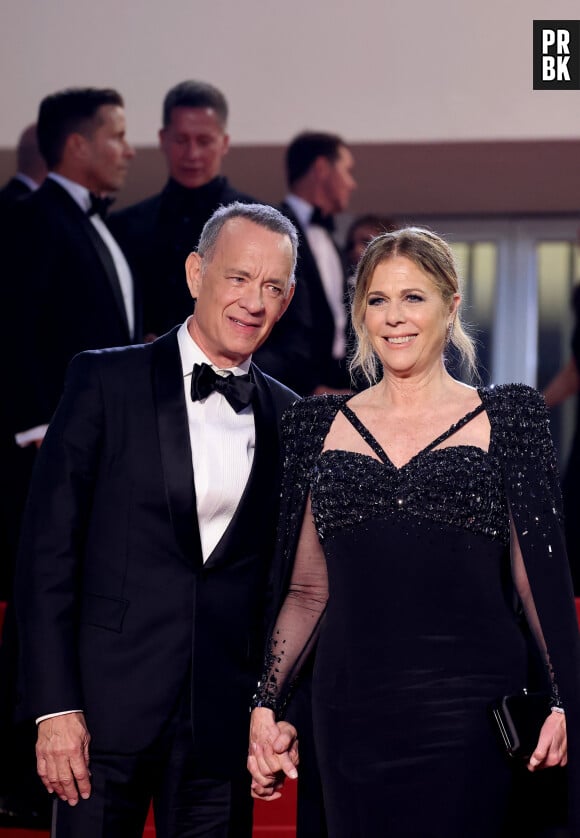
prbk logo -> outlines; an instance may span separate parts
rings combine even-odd
[[[580,90],[580,21],[535,21],[533,23],[533,86],[535,90]]]

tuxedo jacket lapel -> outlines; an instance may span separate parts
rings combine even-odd
[[[196,501],[188,420],[185,402],[182,368],[177,339],[178,326],[153,344],[153,388],[165,485],[171,520],[176,539],[185,557],[195,565],[202,566],[202,555],[196,508]]]
[[[120,315],[125,325],[128,335],[130,333],[124,301],[117,271],[112,257],[108,247],[101,236],[88,217],[85,217],[83,225],[88,236],[98,256],[110,286]]]
[[[128,338],[131,337],[119,279],[110,251],[102,238],[86,214],[65,189],[49,177],[43,184],[41,188],[49,201],[57,201],[70,224],[74,226],[77,235],[80,226],[97,256],[103,272],[113,294],[119,315],[122,319]]]

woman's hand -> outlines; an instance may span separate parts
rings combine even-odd
[[[555,766],[565,766],[567,762],[567,747],[566,718],[564,713],[552,711],[543,724],[536,747],[528,763],[528,770],[533,771]]]
[[[251,715],[249,751],[247,766],[252,776],[251,795],[256,798],[274,800],[281,796],[281,789],[286,778],[296,779],[298,775],[296,768],[298,761],[298,745],[296,728],[284,721],[276,722],[273,711],[266,708],[255,708]]]

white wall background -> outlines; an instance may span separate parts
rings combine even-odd
[[[189,76],[212,81],[225,91],[231,106],[230,130],[235,144],[283,143],[304,127],[335,130],[354,142],[577,138],[580,132],[580,92],[532,91],[532,20],[580,19],[579,0],[321,0],[92,0],[0,0],[0,148],[12,148],[21,127],[34,120],[38,103],[45,94],[69,85],[115,86],[126,99],[130,140],[137,145],[155,145],[162,97],[171,85]]]

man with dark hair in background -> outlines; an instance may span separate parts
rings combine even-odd
[[[251,202],[255,199],[234,189],[221,173],[223,160],[229,149],[229,136],[227,132],[228,106],[224,95],[212,85],[201,81],[187,80],[168,90],[163,105],[163,126],[159,132],[160,147],[166,159],[169,179],[160,193],[111,216],[109,224],[127,256],[143,294],[145,333],[154,336],[160,335],[184,319],[190,308],[184,274],[185,260],[197,242],[204,224],[218,207],[236,201]]]
[[[141,337],[138,303],[130,270],[121,249],[103,222],[104,198],[122,187],[134,152],[126,140],[124,105],[120,94],[111,89],[71,88],[49,95],[41,103],[37,122],[38,146],[50,172],[39,190],[15,206],[6,243],[10,267],[11,289],[7,292],[13,322],[9,331],[19,384],[13,406],[15,427],[20,445],[40,443],[62,391],[66,366],[73,356],[82,350],[129,344]]]
[[[301,394],[343,392],[351,386],[347,365],[347,293],[345,272],[341,256],[333,239],[334,223],[333,215],[346,210],[356,182],[353,176],[354,158],[344,140],[337,135],[320,132],[304,132],[293,139],[286,152],[286,172],[289,191],[280,208],[296,226],[300,236],[296,294],[286,320],[277,325],[268,341],[258,354],[259,363],[270,373]]]
[[[23,503],[36,450],[43,438],[62,391],[67,363],[80,351],[130,343],[141,333],[130,269],[120,249],[98,213],[103,211],[102,195],[113,193],[122,186],[133,151],[126,140],[123,100],[115,90],[76,87],[54,93],[41,102],[37,124],[38,146],[49,173],[41,186],[28,197],[15,202],[5,216],[0,235],[6,257],[5,276],[2,286],[4,384],[11,397],[5,399],[2,415],[11,448],[9,465],[15,476],[13,486],[19,490],[19,506]],[[0,822],[6,825],[37,825],[43,807],[36,804],[32,756],[26,745],[29,734],[26,726],[11,726],[16,695],[15,680],[17,644],[13,610],[9,601],[0,652],[0,707],[3,722],[0,770]],[[15,542],[17,537],[19,509],[13,520]]]

